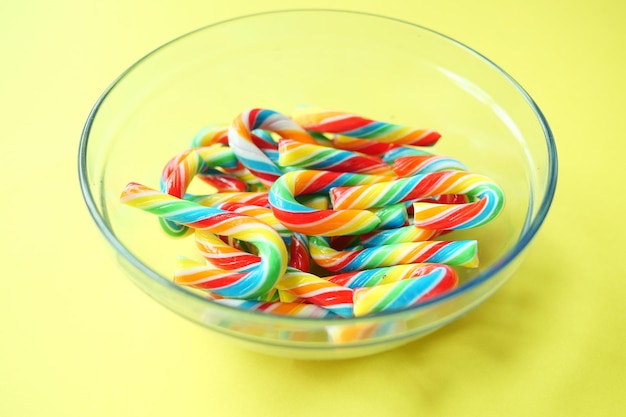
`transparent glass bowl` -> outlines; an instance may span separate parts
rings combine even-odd
[[[525,251],[545,218],[555,192],[557,173],[557,155],[551,131],[539,108],[519,84],[488,59],[459,42],[425,28],[399,20],[356,12],[321,10],[294,10],[255,14],[213,24],[173,40],[145,56],[123,73],[100,97],[86,122],[79,149],[79,178],[87,207],[112,249],[120,266],[141,289],[176,313],[257,351],[288,357],[312,359],[334,359],[367,355],[399,346],[435,330],[482,303],[515,272]],[[493,177],[508,196],[503,213],[489,225],[445,237],[478,239],[481,267],[461,271],[461,286],[445,295],[404,311],[344,320],[318,320],[265,315],[216,304],[197,293],[171,282],[177,256],[196,252],[192,239],[176,240],[163,235],[154,216],[119,204],[121,189],[132,180],[158,189],[160,171],[171,156],[188,147],[191,139],[204,125],[231,122],[241,111],[258,106],[288,113],[301,104],[352,112],[380,120],[438,130],[443,136],[431,151],[460,159],[473,171]]]

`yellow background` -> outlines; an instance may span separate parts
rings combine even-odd
[[[0,416],[372,416],[614,416],[626,414],[626,243],[625,138],[626,9],[623,2],[612,0],[579,1],[520,0],[426,1],[176,1],[162,2],[142,0],[74,1],[1,1],[0,6],[0,240]],[[131,63],[165,41],[211,22],[251,12],[298,6],[330,7],[370,11],[414,21],[460,40],[497,62],[526,88],[543,110],[555,133],[560,159],[559,185],[553,209],[520,270],[503,289],[479,308],[431,336],[391,352],[367,358],[325,363],[284,360],[245,351],[167,311],[135,287],[115,266],[85,208],[78,188],[76,156],[79,136],[89,110],[105,87]]]

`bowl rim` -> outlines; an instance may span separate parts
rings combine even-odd
[[[556,145],[552,131],[542,111],[525,89],[510,75],[498,65],[479,52],[452,37],[416,23],[390,16],[355,10],[324,8],[288,8],[252,13],[216,21],[183,34],[161,45],[144,55],[113,80],[96,101],[89,113],[81,133],[78,151],[78,172],[79,182],[84,201],[92,218],[108,242],[120,254],[137,269],[166,288],[192,298],[214,308],[252,316],[263,321],[292,321],[301,324],[353,324],[385,318],[395,318],[408,314],[412,315],[435,304],[441,303],[465,293],[487,281],[508,265],[521,254],[540,229],[548,213],[556,191],[558,172],[558,161]],[[134,256],[117,238],[100,214],[89,184],[87,164],[87,152],[91,129],[100,108],[108,96],[128,74],[158,52],[194,34],[225,24],[257,17],[275,14],[299,14],[311,12],[367,16],[386,20],[410,26],[430,33],[460,47],[467,52],[475,56],[494,69],[510,83],[526,101],[535,115],[543,131],[548,157],[548,168],[546,189],[536,214],[512,247],[494,263],[471,279],[452,290],[405,309],[392,311],[386,311],[360,317],[322,319],[268,314],[250,310],[245,310],[217,303],[185,288],[162,276]],[[176,312],[171,307],[161,304]]]

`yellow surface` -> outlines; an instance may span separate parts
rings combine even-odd
[[[0,283],[0,416],[351,416],[618,416],[626,410],[626,306],[624,154],[626,32],[624,3],[612,0],[588,1],[384,1],[184,1],[167,2],[115,0],[101,1],[3,1],[0,5],[0,165],[3,197],[0,206],[2,276]],[[76,163],[77,144],[84,121],[96,98],[117,75],[138,58],[169,39],[213,21],[250,12],[301,5],[365,10],[405,18],[460,39],[501,65],[526,88],[542,108],[555,133],[560,157],[559,187],[553,209],[522,268],[505,287],[481,307],[433,335],[391,352],[367,358],[325,363],[303,362],[266,357],[237,348],[159,306],[126,279],[102,249],[102,241],[84,206],[79,192]]]

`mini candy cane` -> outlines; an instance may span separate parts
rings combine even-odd
[[[191,148],[195,148],[220,143],[225,145],[229,145],[228,136],[228,126],[224,126],[216,124],[212,124],[202,129],[193,139],[191,143]],[[276,162],[278,157],[277,152],[277,145],[270,136],[268,132],[260,130],[256,130],[251,133],[251,139],[256,145],[263,144],[260,148],[265,154],[269,156],[272,161]],[[261,185],[257,178],[253,175],[242,165],[239,163],[237,168],[223,169],[226,173],[231,175],[248,184],[251,188],[255,188]]]
[[[312,235],[309,239],[311,255],[314,261],[320,266],[330,271],[337,272],[347,272],[386,266],[415,263],[438,263],[456,266],[473,267],[478,267],[477,246],[477,241],[473,240],[447,241],[434,241],[412,242],[393,244],[378,247],[339,251],[332,249],[324,238]]]
[[[313,274],[289,267],[287,272],[279,281],[276,286],[281,295],[281,301],[287,298],[290,302],[297,301],[311,303],[345,317],[352,317],[352,290],[335,283],[330,282]],[[207,276],[213,269],[183,257],[179,262],[175,278],[176,282],[202,289],[212,288],[215,284],[208,279],[213,279],[215,275]],[[238,274],[231,274],[223,276],[217,275],[217,279],[231,279]]]
[[[313,274],[303,272],[293,268],[289,268],[286,274],[278,281],[277,286],[279,290],[287,291],[309,303],[315,304],[343,317],[352,317],[353,313],[353,290],[328,281]]]
[[[348,151],[353,151],[375,156],[382,156],[384,161],[384,155],[396,148],[400,147],[402,146],[392,143],[381,142],[373,140],[354,138],[347,136],[335,135],[331,140],[333,147]]]
[[[195,135],[190,144],[190,148],[194,148],[211,145],[211,144],[220,143],[226,145],[228,144],[228,126],[217,124],[210,124],[202,129]]]
[[[376,227],[379,229],[393,229],[408,225],[408,216],[405,204],[401,203],[393,204],[387,206],[370,209],[382,222]]]
[[[380,223],[380,219],[372,212],[364,210],[318,210],[310,208],[298,202],[295,197],[301,194],[327,192],[333,187],[344,185],[371,184],[388,177],[358,174],[340,173],[325,171],[301,170],[286,173],[276,180],[269,192],[269,203],[276,218],[290,230],[308,235],[322,235],[327,236],[350,235],[365,233],[371,231]]]
[[[185,195],[185,199],[204,206],[210,207],[226,203],[238,203],[248,205],[252,205],[261,207],[265,207],[269,205],[268,196],[268,192],[225,192],[206,195]]]
[[[391,283],[383,284],[375,286],[355,289],[353,299],[353,310],[355,317],[386,311],[400,310],[409,307],[414,306],[425,300],[446,292],[456,287],[458,282],[455,275],[448,274],[446,270],[442,269],[434,269],[430,273],[414,278],[410,278]]]
[[[161,176],[161,191],[179,198],[183,197],[187,188],[195,176],[206,171],[212,167],[220,166],[230,168],[236,168],[238,162],[234,154],[231,149],[221,144],[215,144],[205,147],[188,149],[173,157],[166,165]]]
[[[398,243],[413,242],[431,240],[445,232],[435,229],[425,229],[417,227],[413,225],[409,225],[401,227],[387,230],[377,230],[360,236],[361,244],[365,247],[373,247]]]
[[[278,161],[281,166],[291,166],[316,170],[325,170],[330,171],[359,173],[377,175],[383,175],[396,176],[389,166],[382,159],[369,155],[318,145],[303,143],[289,139],[281,139],[279,142],[279,159]]]
[[[281,301],[286,297],[285,291],[293,296],[289,300],[300,300],[317,305],[345,317],[352,317],[352,290],[309,273],[289,267],[286,274],[277,282],[276,287],[281,293]],[[226,245],[219,239],[203,231],[197,231],[198,243],[203,254],[208,257],[211,263],[218,267],[232,269],[236,268],[242,271],[252,271],[259,267],[260,259],[252,254],[238,254],[236,250]],[[215,269],[185,258],[181,258],[178,263],[175,278],[177,283],[201,289],[209,289],[219,294],[215,289],[219,282],[223,281],[229,284],[242,276],[244,272],[232,273],[228,274]],[[301,265],[302,253],[291,253],[290,265]]]
[[[234,168],[237,166],[237,160],[231,149],[219,143],[205,147],[190,149],[179,154],[172,158],[166,165],[162,173],[161,180],[161,191],[175,197],[182,198],[191,182],[198,173],[206,172],[210,167],[223,166]],[[192,232],[188,227],[170,221],[164,218],[160,218],[159,221],[163,229],[170,235],[174,237],[182,237]]]
[[[257,267],[261,259],[260,257],[232,246],[213,234],[202,230],[196,230],[195,236],[196,240],[196,244],[203,257],[211,264],[220,269],[244,271],[250,270]],[[293,268],[306,272],[310,271],[310,255],[306,236],[298,233],[294,233],[289,246],[289,256],[288,265]]]
[[[231,169],[225,170],[228,174],[232,175],[245,182],[248,186],[248,191],[266,191],[267,189],[258,179],[258,178],[249,171],[240,161],[236,169]]]
[[[416,129],[391,123],[376,121],[353,114],[310,107],[305,107],[297,110],[292,117],[299,125],[303,126],[306,130],[325,133],[333,133],[363,139],[372,139],[377,141],[398,144],[407,144],[423,146],[429,146],[435,144],[441,135],[435,131],[424,129]]]
[[[270,226],[275,230],[276,230],[286,243],[290,242],[294,233],[277,220],[270,208],[234,202],[225,202],[212,206],[215,208],[242,214],[249,216],[254,217]]]
[[[328,242],[330,246],[334,249],[338,250],[351,249],[359,249],[363,247],[361,243],[360,235],[344,235],[340,236],[332,236],[328,238]]]
[[[226,271],[217,269],[213,266],[200,263],[184,257],[179,257],[174,276],[174,282],[178,284],[206,291],[206,297],[213,300],[222,299],[226,296],[222,294],[224,288],[230,286],[238,284],[241,279],[245,279],[247,272],[237,271]],[[253,301],[278,301],[278,293],[276,288],[271,288],[268,292],[255,297],[248,297]]]
[[[278,163],[279,154],[278,149],[278,144],[271,135],[268,131],[257,129],[252,132],[251,137],[253,144],[259,148],[274,164]]]
[[[398,158],[393,161],[392,169],[395,174],[400,177],[407,177],[425,173],[452,170],[467,171],[467,168],[459,161],[453,158],[437,155],[422,155],[420,156],[407,156]]]
[[[216,124],[212,124],[200,130],[193,139],[190,146],[192,148],[202,147],[218,143],[229,145],[228,134],[229,127],[227,126]],[[259,148],[265,151],[277,151],[277,145],[269,132],[258,129],[251,132],[251,139]]]
[[[244,192],[248,190],[248,184],[244,181],[236,176],[227,174],[216,169],[208,169],[204,172],[199,174],[198,178],[212,187],[218,192]]]
[[[257,267],[246,273],[234,274],[230,271],[214,270],[206,274],[205,283],[211,282],[213,285],[209,287],[213,292],[226,297],[249,298],[258,297],[270,291],[286,271],[288,254],[284,243],[276,231],[264,223],[249,216],[202,206],[190,201],[180,199],[135,183],[129,183],[121,195],[121,202],[154,214],[176,223],[224,236],[229,236],[255,245],[258,250],[261,261]]]
[[[196,230],[195,235],[196,245],[203,257],[212,265],[218,269],[244,271],[250,270],[257,267],[261,260],[259,256],[240,250],[222,241],[219,237],[212,233],[202,230]]]
[[[318,210],[324,210],[331,209],[330,198],[328,194],[312,194],[308,195],[301,195],[298,200],[299,202],[307,207]]]
[[[310,272],[310,254],[308,244],[308,238],[304,235],[300,233],[294,233],[291,241],[290,250],[289,266],[304,272]]]
[[[329,281],[346,287],[355,289],[363,287],[371,287],[383,284],[387,284],[411,278],[415,278],[435,273],[444,275],[447,281],[458,282],[458,276],[455,270],[449,266],[444,264],[428,263],[415,263],[368,269],[329,276],[325,278]]]
[[[223,292],[223,289],[238,285],[248,274],[247,272],[239,272],[217,269],[213,266],[208,266],[187,258],[180,257],[177,262],[174,277],[174,282],[183,285],[198,289],[207,290],[221,297],[228,297],[229,295]],[[255,293],[248,296],[251,298],[265,295]],[[272,289],[271,287],[268,292]]]
[[[385,163],[391,164],[397,159],[402,157],[411,156],[429,156],[434,155],[420,147],[409,145],[399,145],[390,149],[384,153],[381,157]]]
[[[347,187],[338,187],[331,190],[331,198],[333,206],[336,210],[357,209],[364,209],[432,196],[451,194],[464,194],[474,201],[470,203],[449,205],[445,204],[422,203],[418,202],[414,204],[414,225],[421,228],[447,230],[458,230],[476,227],[487,223],[492,220],[502,211],[504,204],[504,198],[503,191],[494,181],[487,177],[472,173],[460,171],[444,171],[417,175],[377,184]]]
[[[261,129],[274,132],[283,137],[294,139],[306,143],[316,144],[316,142],[303,128],[285,115],[269,109],[252,109],[242,113],[233,121],[228,133],[229,143],[240,162],[268,188],[283,172],[254,142],[251,136],[251,132],[256,129]]]

